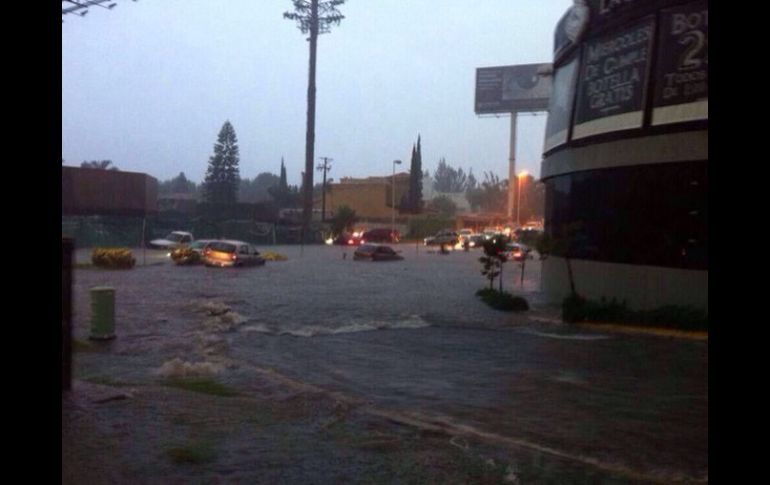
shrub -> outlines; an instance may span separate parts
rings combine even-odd
[[[94,266],[111,269],[129,269],[133,268],[136,262],[130,250],[126,248],[93,248],[91,260]]]
[[[572,294],[563,300],[562,307],[562,320],[571,323],[586,321],[626,324],[635,324],[686,330],[708,330],[708,314],[704,311],[692,307],[671,305],[664,306],[649,310],[643,310],[635,311],[628,308],[625,302],[619,302],[615,299],[608,301],[603,298],[599,301],[588,300],[576,294]]]
[[[267,261],[285,261],[289,258],[287,256],[277,253],[270,251],[268,251],[260,254]]]
[[[180,247],[171,252],[171,257],[174,262],[179,265],[186,265],[197,264],[202,263],[202,259],[200,254],[192,249],[188,247]]]
[[[503,311],[525,311],[530,309],[527,301],[525,298],[519,296],[515,296],[507,292],[502,292],[488,288],[477,290],[476,295],[491,307]]]

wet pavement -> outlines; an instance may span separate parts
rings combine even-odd
[[[522,286],[519,263],[506,264],[504,288],[528,299],[533,310],[518,315],[488,309],[473,293],[488,284],[480,273],[479,252],[461,252],[444,255],[413,245],[399,245],[404,261],[375,263],[352,261],[352,248],[309,246],[263,247],[289,256],[289,261],[267,263],[264,267],[236,269],[173,266],[162,251],[133,251],[140,265],[129,271],[76,270],[74,281],[75,390],[62,400],[63,483],[128,483],[663,483],[708,481],[708,341],[615,332],[558,324],[558,308],[547,305],[539,287],[539,262],[528,261]],[[105,342],[90,341],[89,288],[106,285],[116,288],[116,339]],[[192,390],[180,383],[197,379],[205,387]],[[88,251],[80,250],[77,261],[87,259]]]

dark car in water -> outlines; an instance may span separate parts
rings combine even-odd
[[[400,235],[399,231],[385,228],[374,228],[363,233],[362,238],[363,242],[382,243],[398,243],[400,239]]]
[[[403,257],[387,245],[366,243],[359,246],[354,253],[354,259],[357,260],[383,261],[402,260]]]
[[[242,241],[232,240],[220,240],[211,242],[207,245],[203,253],[204,257],[204,261],[207,266],[226,267],[248,266],[265,265],[265,260],[253,245]]]

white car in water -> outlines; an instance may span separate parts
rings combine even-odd
[[[179,247],[188,245],[194,240],[193,233],[182,231],[173,231],[164,238],[151,240],[148,244],[150,248],[163,249],[175,249]]]

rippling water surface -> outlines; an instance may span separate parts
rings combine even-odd
[[[106,284],[116,289],[116,339],[105,344],[110,350],[77,358],[76,372],[81,376],[109,373],[114,377],[138,382],[154,380],[164,365],[175,359],[190,365],[219,365],[219,379],[246,388],[256,371],[268,369],[293,380],[368,401],[383,409],[470,430],[497,440],[544,448],[579,460],[622,467],[657,476],[702,479],[708,476],[708,343],[646,336],[603,333],[555,324],[542,324],[528,316],[555,317],[554,308],[546,305],[539,289],[539,262],[530,260],[521,286],[519,263],[507,263],[504,278],[505,288],[527,297],[534,309],[527,314],[508,314],[491,310],[473,296],[487,282],[480,273],[479,252],[456,252],[445,256],[413,245],[400,245],[404,261],[376,263],[353,261],[351,248],[317,246],[264,248],[288,255],[289,261],[267,263],[264,267],[228,269],[151,264],[128,271],[78,270],[75,275],[75,339],[87,340],[89,329],[89,288]],[[148,262],[163,260],[158,253],[151,253]]]

